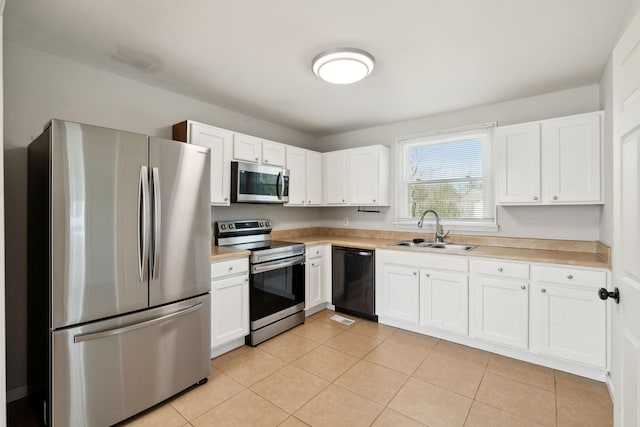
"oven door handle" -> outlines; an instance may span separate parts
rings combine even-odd
[[[251,271],[252,274],[257,274],[291,266],[305,263],[305,256],[301,255],[296,257],[284,260],[278,260],[261,264],[257,264],[252,266]]]

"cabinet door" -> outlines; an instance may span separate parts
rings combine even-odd
[[[498,202],[508,204],[536,204],[541,202],[540,183],[541,153],[541,140],[540,123],[512,126],[496,129],[497,170],[498,186]]]
[[[548,185],[549,191],[548,195],[550,203],[563,203],[596,202],[601,201],[601,150],[600,114],[551,120],[543,124],[545,158],[543,170],[549,181]]]
[[[271,141],[263,140],[262,143],[262,163],[276,166],[285,167],[285,145],[283,144]]]
[[[374,205],[379,203],[379,150],[377,146],[372,147],[366,147],[349,150],[348,157],[349,182],[350,190],[350,203],[357,205]]]
[[[528,348],[528,318],[529,314],[528,305],[528,282],[523,280],[508,280],[474,276],[471,280],[470,287],[470,336],[480,338],[525,349]]]
[[[305,163],[306,161],[305,150],[298,148],[288,146],[286,149],[286,167],[289,171],[289,199],[288,206],[301,206],[305,205],[306,197],[306,167]]]
[[[308,272],[305,300],[305,304],[306,308],[310,308],[316,306],[325,302],[324,289],[324,262],[323,258],[312,258],[305,264]]]
[[[212,348],[245,336],[249,333],[249,290],[248,277],[244,275],[216,281],[212,281],[212,304],[211,313],[212,317],[211,334],[211,344]]]
[[[446,273],[420,270],[420,296],[421,300],[420,321],[422,325],[435,327],[465,334],[468,334],[468,275]]]
[[[602,367],[606,365],[606,306],[598,299],[597,289],[589,286],[579,287],[570,287],[549,283],[536,283],[533,290],[532,301],[532,349],[537,352],[595,366]]]
[[[262,159],[262,140],[252,136],[236,133],[234,137],[233,159],[238,160],[256,163],[261,163]]]
[[[382,310],[380,314],[395,319],[414,323],[418,323],[420,319],[419,312],[420,307],[419,300],[419,294],[420,290],[418,273],[418,269],[407,267],[384,265],[383,270],[381,301],[380,305]]]
[[[306,201],[307,205],[323,205],[323,156],[321,153],[310,151],[306,151]]]
[[[230,205],[230,163],[232,158],[233,140],[233,132],[215,127],[192,123],[190,130],[190,143],[210,148],[211,152],[211,164],[210,179],[211,205]]]
[[[344,205],[348,203],[347,186],[347,150],[331,152],[324,154],[324,180],[325,200],[328,205]]]

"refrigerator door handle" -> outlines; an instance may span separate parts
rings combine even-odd
[[[137,240],[138,252],[138,269],[140,282],[146,282],[148,274],[149,246],[149,199],[148,176],[148,169],[145,165],[140,167],[138,194],[138,236]]]
[[[116,328],[92,333],[80,334],[74,336],[74,343],[77,343],[94,340],[116,335],[120,335],[143,328],[151,326],[174,318],[186,315],[200,309],[202,307],[202,303],[200,302],[185,309],[179,311],[142,322],[123,327]]]
[[[152,274],[151,272],[152,279],[157,279],[159,275],[159,256],[161,245],[161,200],[160,183],[159,170],[156,166],[152,168],[153,186],[153,247],[152,270]]]

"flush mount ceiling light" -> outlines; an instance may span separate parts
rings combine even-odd
[[[330,83],[337,84],[350,84],[361,80],[369,75],[372,71],[374,67],[374,57],[367,52],[359,49],[351,48],[339,48],[327,50],[321,53],[315,57],[312,63],[312,67],[315,74],[322,79]]]

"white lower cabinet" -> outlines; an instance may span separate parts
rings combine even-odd
[[[306,315],[310,315],[325,308],[327,303],[330,299],[331,291],[330,292],[331,280],[331,264],[330,260],[331,252],[331,245],[327,244],[320,244],[306,247],[306,258],[305,299],[305,309]]]
[[[607,364],[607,304],[599,299],[597,290],[609,284],[609,270],[593,268],[542,264],[473,257],[432,254],[397,250],[377,249],[376,254],[376,313],[381,323],[454,341],[600,380],[605,379]]]
[[[500,260],[471,260],[470,297],[470,336],[523,349],[528,349],[529,307],[529,264],[507,262]]]
[[[410,267],[391,265],[384,265],[382,271],[383,273],[381,291],[377,297],[378,311],[379,313],[394,319],[407,322],[418,323],[420,319],[420,296],[419,269]]]
[[[607,321],[606,310],[607,304],[600,300],[597,292],[600,287],[607,287],[607,272],[600,270],[589,270],[572,267],[551,267],[533,266],[532,273],[534,284],[532,299],[532,350],[539,353],[601,367],[606,367],[606,335]]]
[[[420,273],[420,325],[431,326],[463,334],[468,334],[468,276],[464,274],[448,273],[422,269]]]
[[[212,320],[211,329],[211,353],[212,357],[216,356],[244,344],[244,338],[249,332],[249,278],[248,271],[249,267],[247,258],[218,262],[212,264],[211,294],[212,298],[211,315]]]

